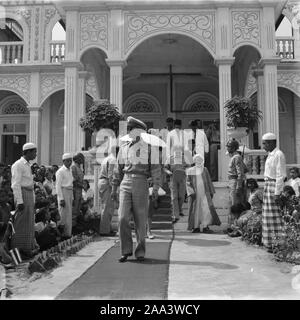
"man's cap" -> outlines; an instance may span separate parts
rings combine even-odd
[[[182,125],[182,121],[180,119],[176,119],[174,122],[174,125]]]
[[[36,145],[34,143],[28,142],[30,143],[25,143],[22,148],[23,151],[27,150],[36,149],[37,149]]]
[[[262,136],[262,140],[275,140],[277,139],[275,134],[273,133],[270,132],[266,133]]]
[[[168,123],[172,122],[173,124],[174,120],[172,117],[169,117],[166,119],[166,123]]]
[[[231,145],[232,146],[237,150],[238,150],[239,146],[239,142],[233,138],[234,139],[229,139],[226,145],[227,146]]]
[[[146,124],[142,121],[133,117],[129,116],[127,118],[127,125],[131,127],[132,128],[141,128],[139,129],[147,130],[147,128]]]
[[[62,157],[62,160],[71,159],[73,158],[72,154],[70,153],[64,153]]]
[[[79,158],[80,158],[84,159],[84,155],[81,153],[80,152],[76,153],[73,157],[73,159],[76,158],[74,159]]]

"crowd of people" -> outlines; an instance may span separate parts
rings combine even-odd
[[[230,157],[228,175],[231,205],[231,209],[229,222],[228,235],[232,237],[237,237],[241,236],[248,239],[252,243],[264,245],[268,252],[274,252],[274,247],[279,237],[282,236],[285,221],[294,222],[296,226],[299,225],[300,211],[300,182],[299,169],[296,167],[291,168],[289,174],[291,179],[287,180],[287,173],[285,157],[283,153],[277,146],[277,138],[275,134],[271,133],[265,133],[262,138],[263,147],[268,153],[265,164],[264,179],[264,186],[262,191],[255,179],[247,179],[247,167],[244,162],[243,156],[239,150],[239,144],[235,139],[228,141],[227,146],[227,150]]]
[[[100,204],[99,208],[94,208],[94,193],[88,181],[84,179],[84,157],[82,153],[63,153],[61,165],[45,166],[32,163],[37,155],[37,146],[32,143],[26,143],[23,147],[23,156],[11,166],[0,165],[0,235],[2,240],[0,248],[0,260],[5,264],[12,262],[8,250],[17,248],[24,259],[31,258],[40,251],[50,248],[62,240],[70,238],[74,234],[85,232],[89,234],[97,233],[103,236],[116,236],[111,223],[115,210],[118,210],[121,257],[118,262],[126,262],[128,257],[134,254],[138,261],[143,261],[146,253],[146,238],[154,238],[151,231],[152,215],[158,207],[160,197],[170,190],[173,223],[177,223],[183,213],[183,203],[188,200],[188,220],[187,229],[194,233],[213,233],[209,226],[221,224],[213,203],[213,198],[215,191],[207,165],[211,164],[208,155],[210,147],[206,131],[200,130],[196,120],[190,122],[191,136],[191,148],[186,148],[181,120],[167,119],[165,131],[159,132],[164,146],[147,139],[147,129],[151,134],[154,129],[149,130],[144,122],[132,117],[127,117],[128,136],[120,145],[112,144],[102,160],[97,184],[98,184]],[[242,236],[245,229],[254,221],[261,225],[261,236],[263,245],[272,252],[274,238],[281,231],[284,215],[290,215],[295,219],[299,219],[299,202],[300,183],[299,170],[293,167],[290,172],[291,179],[285,183],[286,167],[284,154],[276,147],[276,135],[267,132],[262,138],[264,147],[268,154],[265,165],[265,180],[263,193],[254,179],[246,179],[247,167],[244,162],[243,155],[239,150],[239,143],[234,139],[228,140],[227,149],[230,158],[228,172],[229,197],[231,202],[231,209],[228,232],[230,236]],[[136,246],[133,253],[132,222],[136,233]],[[152,161],[156,151],[157,161]]]

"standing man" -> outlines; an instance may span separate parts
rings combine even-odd
[[[11,169],[12,175],[12,187],[16,209],[14,219],[14,225],[15,233],[13,234],[11,244],[12,248],[18,248],[22,254],[29,258],[33,257],[38,251],[38,247],[35,241],[34,228],[35,221],[34,198],[34,184],[30,161],[34,160],[37,155],[37,146],[33,143],[27,143],[22,146],[23,156],[13,164]]]
[[[282,220],[282,215],[280,211],[280,193],[282,192],[284,185],[284,180],[286,176],[286,160],[283,152],[276,147],[277,141],[275,134],[271,133],[267,133],[263,135],[262,140],[263,148],[269,153],[265,163],[264,179],[265,181],[263,196],[262,221],[262,243],[268,250],[268,252],[272,252],[273,248],[272,247],[274,239],[281,230],[283,221]]]
[[[72,156],[69,152],[62,155],[63,165],[56,173],[56,183],[57,199],[59,208],[59,212],[61,217],[60,224],[64,226],[64,230],[63,235],[66,238],[70,238],[72,234],[72,212],[73,190],[73,176],[70,168],[72,163]]]
[[[113,176],[114,168],[116,163],[116,159],[114,149],[114,147],[111,147],[111,152],[108,156],[103,159],[100,170],[98,186],[101,205],[100,236],[114,236],[115,234],[111,227],[111,223],[115,208],[115,204],[111,197]]]
[[[113,177],[112,186],[113,186],[111,197],[115,201],[117,197],[117,188],[120,184],[119,211],[119,229],[121,252],[121,256],[118,262],[125,262],[129,256],[133,255],[133,246],[130,219],[132,215],[135,223],[137,245],[135,251],[135,257],[140,261],[144,260],[146,248],[145,243],[146,229],[148,210],[148,199],[149,195],[147,178],[152,177],[153,185],[153,199],[157,199],[160,182],[160,176],[161,170],[158,159],[155,164],[151,162],[151,146],[145,143],[141,138],[141,134],[147,130],[146,124],[139,120],[129,116],[127,119],[127,123],[129,134],[131,141],[121,146],[118,155]]]
[[[81,170],[81,165],[84,161],[84,157],[82,153],[77,153],[73,158],[73,164],[71,167],[71,169],[73,177],[73,193],[74,203],[72,213],[72,224],[73,228],[76,225],[77,221],[77,217],[79,216],[80,212],[81,205],[82,199],[82,191],[83,187],[84,173],[82,169]]]

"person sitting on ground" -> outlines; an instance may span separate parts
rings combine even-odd
[[[40,249],[41,251],[49,249],[54,246],[58,244],[58,237],[59,233],[57,229],[57,226],[55,222],[51,220],[50,212],[48,207],[43,207],[45,208],[37,209],[35,220],[35,235],[38,245],[39,243]]]
[[[84,232],[89,234],[96,233],[94,232],[99,233],[100,219],[100,218],[96,213],[91,210],[90,206],[89,201],[84,201],[81,205],[81,209],[80,214],[77,219],[76,232],[79,233]]]
[[[280,196],[281,205],[281,209],[284,216],[292,216],[295,211],[299,211],[300,198],[296,196],[295,192],[293,187],[289,186],[284,186],[283,190]]]
[[[13,192],[11,188],[11,182],[9,181],[4,180],[1,185],[1,187],[5,192],[7,195],[8,199],[7,203],[8,202],[12,210],[16,209],[15,208],[15,204],[14,201]]]
[[[11,263],[13,261],[8,253],[5,242],[4,241],[4,235],[6,231],[8,223],[10,216],[10,211],[11,209],[9,204],[8,203],[8,197],[5,191],[6,190],[0,189],[0,262],[4,264],[5,266]]]
[[[41,170],[38,170],[34,178],[34,189],[37,190],[35,189],[40,189],[40,190],[46,198],[47,194],[46,190],[43,184],[45,179],[44,180],[43,174]]]
[[[82,200],[84,201],[88,201],[86,200],[92,199],[93,201],[94,196],[94,192],[92,188],[90,186],[89,181],[85,179],[84,181],[83,179],[83,185],[82,196]]]
[[[241,231],[239,226],[238,225],[238,221],[242,216],[244,214],[251,208],[249,203],[243,203],[245,204],[239,203],[232,205],[230,209],[230,219],[231,223],[227,229],[227,234],[231,237],[235,237],[240,236],[242,235],[242,231]]]
[[[54,195],[56,194],[55,185],[53,181],[53,173],[52,169],[47,169],[45,175],[45,179],[43,185],[47,195],[50,196],[50,195]]]
[[[289,186],[290,186],[294,189],[295,193],[295,194],[298,198],[300,195],[300,179],[299,168],[296,167],[292,167],[290,170],[290,176],[291,178],[287,181],[286,185]]]

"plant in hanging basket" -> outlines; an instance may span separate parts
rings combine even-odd
[[[119,127],[119,121],[124,120],[123,115],[119,112],[118,108],[107,100],[100,100],[98,101],[94,101],[93,105],[89,109],[84,117],[81,118],[79,123],[82,129],[91,133],[98,131],[103,128],[112,129],[116,133],[118,133]]]
[[[262,112],[252,103],[251,99],[243,97],[235,96],[226,102],[224,107],[226,112],[225,114],[227,121],[227,126],[233,128],[244,127],[250,129],[248,130],[253,130],[255,126],[262,118]]]

